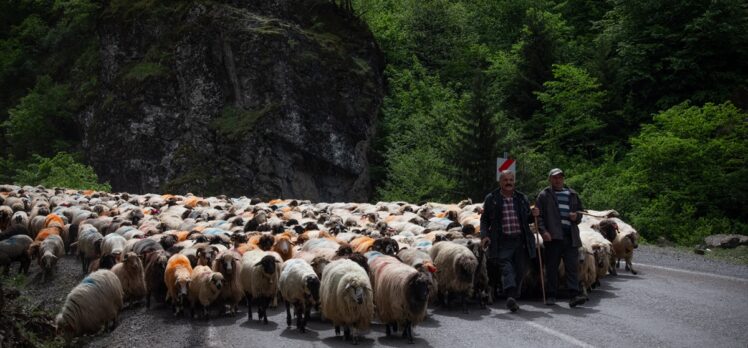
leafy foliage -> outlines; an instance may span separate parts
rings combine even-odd
[[[33,156],[34,160],[26,168],[18,170],[15,180],[19,185],[41,185],[47,187],[62,187],[76,189],[91,189],[101,191],[111,191],[111,186],[107,183],[102,184],[98,182],[98,177],[91,167],[80,163],[74,159],[72,155],[64,152],[60,152],[51,158],[42,157],[37,155]]]

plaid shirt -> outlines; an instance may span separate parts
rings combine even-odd
[[[519,220],[516,212],[514,206],[512,197],[507,198],[503,196],[502,215],[502,230],[505,235],[511,236],[515,236],[519,235],[521,231],[520,226]]]

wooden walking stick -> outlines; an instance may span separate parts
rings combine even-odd
[[[541,286],[543,298],[543,303],[546,304],[546,296],[544,284],[544,279],[543,264],[541,251],[538,243],[536,240],[536,252],[538,257],[539,263],[540,276]],[[535,224],[535,230],[538,237],[542,240],[542,236],[540,234],[539,225],[537,216],[533,216]]]

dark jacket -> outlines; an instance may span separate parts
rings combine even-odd
[[[501,221],[502,217],[502,208],[503,204],[500,189],[497,189],[486,196],[483,207],[484,210],[480,219],[480,238],[490,237],[490,242],[488,254],[489,259],[498,257],[498,251],[503,238]],[[531,218],[531,213],[529,203],[527,197],[521,192],[515,191],[513,195],[514,208],[518,215],[521,231],[521,237],[524,246],[529,254],[530,258],[535,258],[535,238],[529,228],[529,222]]]
[[[540,210],[539,223],[539,229],[541,233],[548,232],[553,236],[558,235],[563,235],[561,219],[561,215],[558,206],[556,195],[550,186],[539,193],[536,202],[536,206]],[[577,247],[581,247],[581,242],[578,225],[581,221],[582,215],[578,213],[576,221],[572,221],[571,230],[572,246]],[[579,212],[584,209],[578,195],[574,190],[568,188],[570,193],[570,212]]]

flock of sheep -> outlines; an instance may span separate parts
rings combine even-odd
[[[267,308],[284,301],[288,326],[292,326],[292,307],[299,331],[304,332],[311,310],[317,310],[334,325],[337,336],[342,327],[345,339],[357,343],[361,330],[367,330],[374,317],[384,324],[388,335],[399,331],[413,343],[413,328],[426,317],[428,304],[448,305],[450,301],[459,300],[464,310],[472,298],[484,307],[501,287],[489,281],[486,256],[478,237],[482,205],[466,201],[455,204],[428,203],[420,206],[401,202],[359,203],[314,203],[300,200],[275,200],[263,203],[260,199],[143,194],[139,195],[0,185],[0,264],[6,275],[12,262],[20,262],[19,272],[27,272],[32,259],[37,261],[45,278],[54,274],[57,260],[67,253],[78,255],[85,278],[70,292],[56,319],[57,330],[67,338],[98,332],[116,325],[118,315],[126,303],[143,302],[150,309],[151,298],[170,304],[175,315],[186,315],[208,319],[217,307],[219,314],[236,314],[239,303],[245,301],[251,321],[255,305],[258,319],[267,323]],[[614,211],[588,212],[580,227],[583,243],[579,266],[580,284],[585,291],[598,285],[601,277],[616,271],[618,259],[625,259],[627,269],[634,273],[630,260],[638,238],[635,230],[616,217]],[[521,287],[528,291],[538,289],[538,266],[529,268]]]

